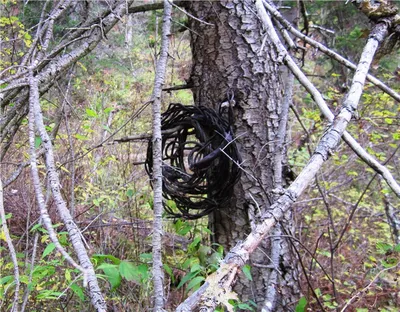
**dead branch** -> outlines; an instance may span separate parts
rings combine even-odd
[[[325,117],[331,122],[334,120],[334,116],[323,98],[321,94],[301,70],[290,56],[279,39],[275,39],[275,44],[279,46],[279,50],[285,64],[289,68],[299,81],[311,95]],[[343,136],[344,140],[349,146],[365,163],[382,176],[393,192],[400,198],[400,187],[388,169],[377,161],[373,156],[366,152],[358,142],[346,131],[344,131]],[[263,1],[265,7],[271,12],[277,12],[268,2]]]
[[[330,57],[337,61],[341,64],[353,70],[357,69],[355,65],[337,53],[315,40],[302,33],[294,27],[281,15],[279,11],[270,4],[264,0],[264,6],[274,18],[278,21],[291,33],[305,42],[313,46]],[[368,74],[367,79],[372,83],[396,100],[400,102],[400,95],[388,86],[372,75]]]
[[[5,239],[6,243],[7,243],[10,255],[14,268],[14,281],[15,283],[14,298],[11,309],[11,312],[18,312],[19,310],[18,305],[19,307],[19,299],[20,277],[19,273],[18,262],[15,249],[10,235],[8,230],[6,216],[4,207],[2,179],[0,177],[0,220],[2,225],[2,229]],[[1,309],[1,303],[0,306]]]
[[[51,51],[46,54],[42,61],[32,56],[31,62],[33,66],[32,70],[36,73],[39,81],[39,90],[40,94],[45,93],[54,83],[62,77],[67,69],[78,60],[92,51],[105,36],[127,11],[133,0],[128,1],[120,0],[115,6],[113,10],[105,11],[102,15],[83,24],[81,28],[77,29],[63,40]],[[11,101],[15,103],[14,107],[4,112],[0,118],[0,138],[2,142],[10,132],[9,124],[15,125],[19,127],[19,120],[21,120],[27,115],[26,101],[28,96],[27,87],[29,83],[28,72],[26,69],[22,74],[18,74],[19,78],[9,80],[9,84],[0,91],[0,106],[5,109]],[[67,53],[61,55],[67,46],[79,41],[79,45]],[[3,79],[0,83],[2,84],[7,81]]]

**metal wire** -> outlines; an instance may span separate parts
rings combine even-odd
[[[162,164],[164,208],[168,216],[189,219],[196,219],[209,214],[215,209],[219,208],[231,198],[234,186],[240,177],[241,172],[237,165],[242,161],[233,138],[233,132],[231,127],[232,113],[230,106],[220,107],[218,112],[212,109],[201,106],[185,106],[181,104],[172,103],[162,115]],[[150,139],[148,146],[145,169],[152,179],[153,154],[152,143]]]

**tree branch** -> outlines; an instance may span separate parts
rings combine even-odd
[[[98,312],[106,311],[106,303],[102,295],[93,266],[83,244],[80,232],[73,220],[60,191],[60,181],[57,173],[54,159],[53,146],[44,124],[39,101],[39,86],[38,78],[33,76],[33,71],[31,71],[29,80],[30,84],[30,92],[29,103],[30,107],[29,120],[29,138],[31,153],[31,163],[32,173],[37,201],[40,208],[40,212],[43,223],[49,233],[51,239],[57,248],[70,264],[81,271],[84,276],[84,284],[88,283],[91,300],[93,305]],[[40,181],[36,160],[35,141],[35,124],[42,140],[45,151],[45,160],[50,187],[52,191],[58,213],[68,232],[71,242],[81,264],[77,264],[60,244],[58,240],[46,208],[43,195],[41,190]]]
[[[128,13],[129,14],[145,12],[151,11],[164,9],[165,2],[163,0],[162,2],[158,2],[149,4],[145,4],[138,6],[136,6],[129,8]],[[173,1],[174,4],[178,6],[185,7],[191,2],[187,1]]]
[[[320,93],[301,70],[290,56],[279,39],[276,39],[276,43],[279,47],[279,52],[283,59],[283,61],[296,77],[298,80],[306,89],[311,95],[325,117],[331,122],[334,120],[334,116]],[[395,194],[400,198],[400,187],[387,168],[379,163],[375,158],[365,151],[359,143],[346,131],[343,134],[343,139],[356,154],[368,165],[375,171],[381,175]],[[264,6],[271,12],[275,12],[273,7],[267,2],[263,1]]]
[[[355,70],[357,66],[340,55],[317,41],[310,38],[302,33],[294,27],[281,15],[279,11],[270,4],[264,0],[264,6],[276,20],[280,22],[288,31],[305,42],[317,48],[328,56],[339,62],[341,64],[349,68]],[[367,76],[368,80],[396,100],[400,102],[400,94],[399,94],[375,77],[369,74]]]
[[[0,180],[0,218],[2,226],[2,230],[5,238],[6,243],[7,243],[10,255],[14,268],[14,279],[15,285],[14,298],[11,309],[11,312],[18,312],[19,310],[18,305],[19,307],[19,294],[20,284],[18,262],[15,249],[11,238],[8,230],[6,216],[4,207],[3,192],[3,187],[1,177]]]

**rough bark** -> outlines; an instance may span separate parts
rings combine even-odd
[[[240,151],[243,158],[243,169],[242,178],[235,188],[235,195],[230,204],[215,212],[210,219],[215,241],[224,246],[227,251],[244,239],[261,215],[269,208],[274,196],[272,192],[282,181],[275,181],[281,174],[282,164],[275,165],[276,155],[283,152],[279,133],[281,118],[288,112],[283,110],[283,102],[284,85],[280,78],[279,55],[268,38],[264,38],[264,49],[261,54],[262,38],[262,27],[254,10],[253,1],[206,2],[197,1],[192,3],[190,10],[192,14],[213,26],[195,20],[191,20],[193,64],[191,80],[196,105],[203,105],[214,108],[227,99],[229,93],[234,92],[236,104],[234,108],[235,119],[234,126]],[[290,252],[284,240],[274,240],[274,254],[271,258],[271,241],[265,240],[263,244],[251,257],[253,281],[251,283],[242,276],[236,283],[235,289],[243,302],[249,299],[258,303],[260,308],[266,305],[267,291],[276,290],[273,299],[274,311],[287,311],[290,301],[295,301],[299,295],[295,267]],[[279,159],[285,165],[286,155]],[[276,275],[278,266],[280,274]],[[277,233],[283,231],[278,228]]]

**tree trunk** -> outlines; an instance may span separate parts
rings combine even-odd
[[[243,170],[241,179],[235,187],[235,192],[230,204],[213,213],[210,217],[210,224],[216,242],[224,246],[225,250],[229,250],[240,240],[244,239],[263,211],[268,208],[275,196],[273,190],[280,190],[284,185],[283,169],[287,163],[285,144],[288,105],[284,105],[285,82],[282,82],[282,71],[277,61],[278,53],[269,40],[262,36],[262,27],[258,19],[253,1],[192,1],[189,11],[204,23],[191,18],[191,41],[193,57],[191,80],[195,103],[217,109],[220,104],[228,99],[228,94],[233,92],[235,99],[234,116],[234,129],[236,134],[238,147],[243,159]],[[297,266],[288,241],[280,236],[291,232],[291,216],[287,215],[286,224],[277,228],[273,237],[267,240],[251,258],[251,270],[254,281],[250,282],[243,276],[236,282],[235,290],[243,301],[252,300],[256,302],[259,310],[270,311],[287,311],[294,310],[293,302],[298,301],[299,293]]]

